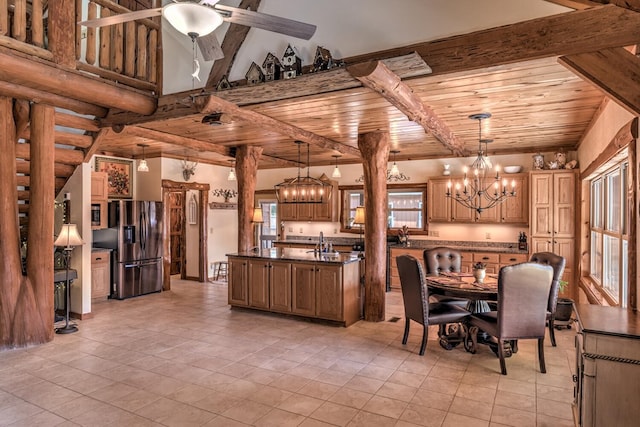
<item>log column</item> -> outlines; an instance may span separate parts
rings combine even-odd
[[[236,171],[238,186],[238,251],[240,252],[249,250],[253,245],[254,226],[251,222],[254,208],[254,195],[256,186],[258,165],[263,149],[259,147],[244,145],[237,149],[236,156]]]
[[[366,321],[384,321],[385,316],[386,255],[387,207],[387,168],[390,145],[388,132],[377,131],[358,135],[358,144],[362,157],[364,176],[365,219],[364,237],[365,245],[365,300],[364,317]]]

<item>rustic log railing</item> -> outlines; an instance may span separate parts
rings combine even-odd
[[[162,61],[159,44],[161,43],[160,20],[143,19],[122,24],[102,27],[97,29],[87,28],[77,25],[69,30],[63,29],[66,35],[75,33],[75,58],[60,60],[50,50],[48,35],[48,24],[57,25],[53,20],[50,8],[57,7],[55,3],[48,0],[0,0],[0,45],[46,60],[73,66],[75,64],[76,69],[141,90],[160,93]],[[87,6],[87,14],[83,17],[83,4],[86,0],[75,0],[75,22],[129,12],[130,10],[109,0],[90,0]]]

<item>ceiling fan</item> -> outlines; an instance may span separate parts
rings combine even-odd
[[[118,24],[134,20],[149,18],[162,15],[178,31],[189,36],[194,40],[197,40],[205,61],[223,58],[222,50],[216,37],[211,33],[225,21],[237,24],[254,27],[303,39],[308,40],[312,37],[316,29],[314,25],[276,16],[224,5],[217,4],[219,0],[183,1],[172,0],[175,1],[160,8],[156,8],[130,12],[117,15],[78,22],[78,24],[92,28]]]

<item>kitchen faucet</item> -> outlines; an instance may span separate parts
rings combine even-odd
[[[319,252],[324,252],[324,238],[323,233],[324,232],[320,231],[319,236],[319,244],[318,242],[319,248]]]

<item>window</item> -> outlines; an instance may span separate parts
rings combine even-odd
[[[590,180],[590,232],[591,242],[590,277],[606,296],[610,303],[626,307],[628,280],[628,252],[627,183],[628,163],[626,160],[613,165]]]
[[[398,229],[405,225],[411,230],[416,231],[424,231],[426,228],[425,220],[426,194],[426,184],[407,186],[389,185],[387,189],[387,227],[390,229]],[[364,196],[364,190],[360,187],[341,187],[342,203],[342,214],[341,221],[343,230],[347,230],[352,228],[359,229],[353,223],[355,216],[356,207],[365,205]]]

